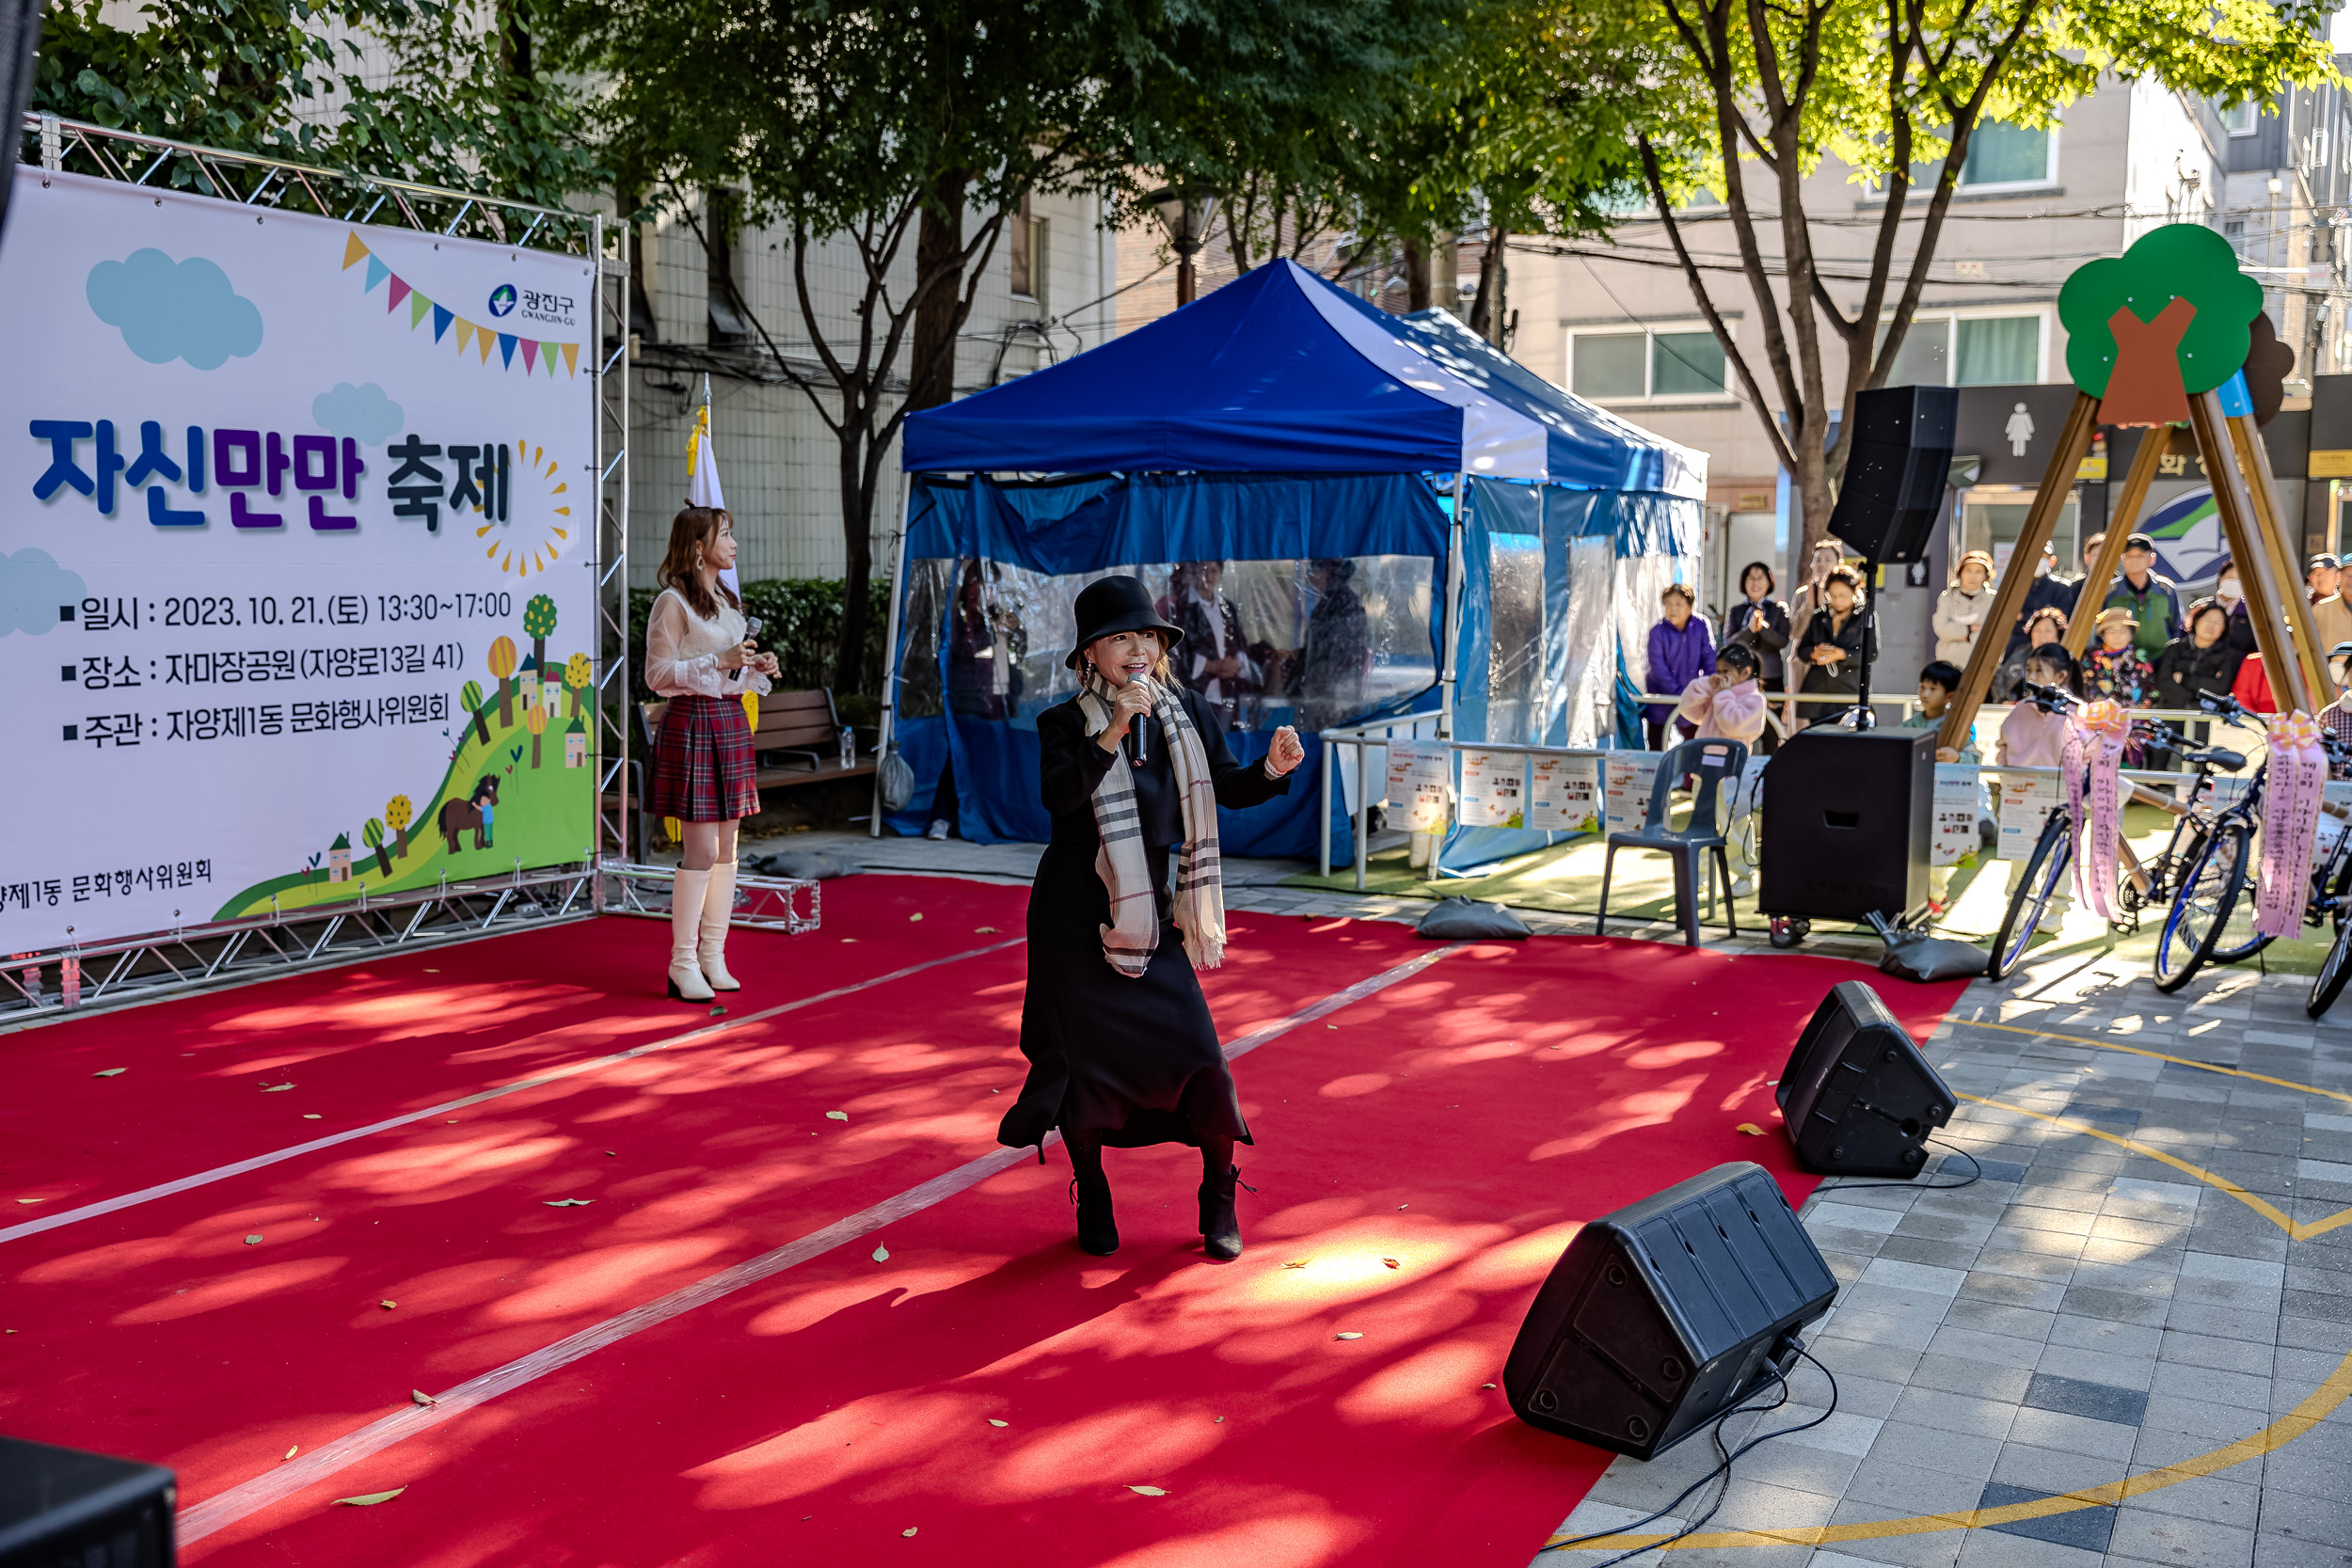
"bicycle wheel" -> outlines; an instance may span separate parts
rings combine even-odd
[[[2241,862],[2240,893],[2227,911],[2211,947],[2210,961],[2223,963],[2237,963],[2263,951],[2276,939],[2256,934],[2254,926],[2259,901],[2258,863],[2259,849],[2250,828],[2243,824],[2235,825],[2241,839],[2238,856]]]
[[[2329,949],[2314,978],[2306,1005],[2307,1016],[2315,1020],[2324,1016],[2340,995],[2352,973],[2352,922],[2338,923]]]
[[[2006,977],[2022,958],[2053,896],[2059,891],[2072,863],[2072,843],[2068,820],[2063,813],[2053,813],[2046,824],[2011,895],[2001,925],[1994,937],[1986,973],[1993,980]]]
[[[2247,829],[2239,822],[2218,824],[2187,867],[2157,940],[2153,978],[2160,991],[2171,992],[2184,986],[2214,953],[2215,944],[2239,902],[2246,877]]]

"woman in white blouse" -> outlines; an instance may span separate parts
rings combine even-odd
[[[741,989],[723,965],[723,947],[734,901],[738,821],[759,811],[751,731],[741,699],[745,691],[766,693],[778,661],[748,639],[740,601],[719,578],[737,556],[730,515],[723,509],[689,506],[677,514],[657,579],[664,588],[649,611],[644,673],[647,687],[669,702],[653,757],[646,810],[682,824],[685,853],[674,885],[668,993],[675,999],[707,1003],[716,990]]]
[[[1990,583],[1994,566],[1992,556],[1981,550],[1970,550],[1960,559],[1952,584],[1942,593],[1931,615],[1936,657],[1965,669],[1994,598]]]

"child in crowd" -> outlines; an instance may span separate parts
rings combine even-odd
[[[1928,663],[1920,672],[1918,686],[1919,711],[1895,727],[1915,730],[1940,730],[1948,708],[1963,679],[1963,672],[1952,662],[1940,658]],[[1939,762],[1974,764],[1979,761],[1972,726],[1963,747],[1938,746],[1936,755]]]
[[[2069,624],[2065,610],[2054,605],[2046,605],[2028,613],[2022,628],[2024,639],[2009,655],[1995,673],[1994,684],[1994,700],[2011,704],[2018,700],[2025,675],[2025,663],[2034,649],[2062,641]]]
[[[1755,748],[1768,722],[1766,697],[1760,685],[1758,660],[1746,645],[1729,642],[1716,654],[1714,673],[1692,680],[1683,692],[1676,713],[1678,720],[1695,727],[1695,738],[1726,738],[1749,746],[1752,758],[1738,781],[1725,781],[1721,787],[1727,811],[1725,831],[1735,897],[1752,894],[1755,835],[1752,816],[1759,762],[1754,758]]]
[[[2083,666],[2082,678],[2087,694],[2106,698],[2128,707],[2146,706],[2153,687],[2153,670],[2134,645],[2139,624],[2126,608],[2117,607],[2102,610],[2095,624],[2095,646],[2089,651]]]

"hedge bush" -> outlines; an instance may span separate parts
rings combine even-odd
[[[777,655],[782,669],[777,689],[834,689],[838,707],[866,711],[879,701],[889,584],[880,579],[870,584],[871,605],[864,656],[852,679],[836,679],[834,664],[839,632],[844,586],[840,579],[761,579],[740,585],[746,611],[765,623],[757,639],[763,648]],[[642,702],[652,697],[642,677],[645,630],[656,590],[637,588],[630,593],[630,683],[635,697]]]

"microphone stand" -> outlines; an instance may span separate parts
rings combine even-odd
[[[1874,712],[1870,705],[1870,672],[1875,641],[1875,615],[1879,587],[1877,561],[1866,555],[1864,559],[1864,634],[1859,657],[1858,693],[1854,728],[1858,731],[1875,729]]]

